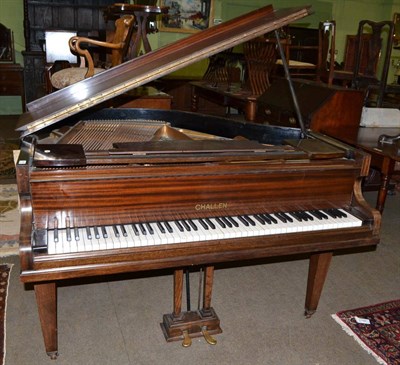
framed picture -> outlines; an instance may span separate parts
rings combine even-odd
[[[4,26],[3,24],[0,24],[0,62],[14,62],[15,60],[14,46],[13,35],[12,31]]]
[[[161,0],[161,6],[165,6],[169,7],[168,13],[162,16],[159,29],[162,31],[186,33],[194,33],[207,28],[212,25],[213,17],[213,0]]]
[[[395,31],[394,32],[394,37],[393,46],[395,49],[399,49],[400,47],[400,13],[394,13],[393,19]]]

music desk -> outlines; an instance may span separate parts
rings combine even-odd
[[[346,142],[365,151],[371,155],[371,167],[377,168],[381,174],[381,180],[376,204],[376,208],[382,213],[384,209],[385,202],[391,178],[395,171],[395,166],[396,162],[400,162],[400,154],[398,148],[394,148],[395,146],[380,149],[378,145],[378,137],[383,134],[393,136],[400,134],[400,128],[365,127],[360,127],[357,138],[356,140],[348,140],[342,139]]]
[[[226,83],[219,83],[215,86],[212,85],[210,81],[198,81],[190,83],[192,87],[192,98],[191,111],[196,112],[198,111],[199,99],[200,97],[217,104],[227,107],[233,107],[244,111],[246,121],[256,121],[257,101],[258,96],[252,94],[250,90],[241,89],[240,83],[232,83],[229,85]]]

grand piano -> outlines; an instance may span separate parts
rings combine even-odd
[[[215,343],[214,335],[222,332],[219,318],[211,304],[214,266],[221,263],[242,263],[246,260],[302,254],[310,256],[305,308],[306,316],[316,311],[331,259],[336,250],[343,252],[365,247],[374,248],[379,242],[380,214],[366,203],[361,191],[361,183],[369,168],[370,156],[329,137],[308,130],[247,123],[205,115],[175,111],[102,108],[102,102],[196,61],[288,24],[309,14],[309,7],[276,10],[267,6],[149,53],[31,103],[20,121],[21,151],[16,167],[21,210],[20,254],[21,282],[34,287],[46,351],[51,358],[58,357],[57,322],[57,287],[61,282],[89,277],[106,277],[118,274],[169,268],[174,271],[173,310],[163,316],[161,327],[167,341],[181,340],[186,347],[193,337],[204,336],[209,343]],[[201,306],[195,310],[182,309],[182,291],[187,266],[204,269]]]

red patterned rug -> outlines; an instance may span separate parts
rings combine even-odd
[[[6,335],[5,337],[6,331],[5,333],[6,328],[5,321],[6,317],[7,297],[8,290],[9,278],[11,271],[12,265],[8,264],[0,264],[0,365],[4,364],[5,355]]]
[[[396,300],[371,306],[348,310],[339,312],[332,316],[342,327],[348,334],[355,338],[358,343],[366,350],[375,357],[378,362],[382,364],[393,365],[400,365],[400,300]]]

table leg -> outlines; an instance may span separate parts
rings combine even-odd
[[[383,213],[385,203],[389,186],[390,181],[393,173],[395,164],[395,160],[394,160],[388,156],[384,156],[382,162],[380,170],[381,172],[381,181],[380,188],[378,194],[376,206],[380,213]]]

